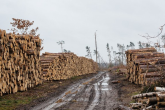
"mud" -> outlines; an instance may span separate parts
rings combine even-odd
[[[84,80],[70,86],[64,91],[57,97],[53,97],[50,99],[41,103],[38,105],[30,109],[33,110],[129,110],[129,108],[124,105],[122,100],[121,99],[121,91],[120,87],[123,85],[119,84],[112,84],[110,81],[114,79],[114,75],[108,72],[99,72],[98,74],[93,77],[89,79]]]

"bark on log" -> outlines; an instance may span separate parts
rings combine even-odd
[[[165,107],[165,102],[157,102],[157,105],[163,107]]]
[[[165,87],[155,87],[154,90],[158,92],[165,92]]]
[[[130,98],[133,99],[146,97],[151,97],[155,96],[161,92],[150,92],[148,93],[144,93],[135,95]]]
[[[40,60],[42,69],[41,70],[44,75],[43,76],[45,80],[58,80],[67,79],[75,76],[84,75],[82,74],[96,73],[98,69],[98,65],[93,60],[85,58],[86,57],[79,57],[72,53],[52,53],[47,52],[43,53]]]
[[[152,48],[145,48],[143,49],[128,50],[126,51],[127,61],[127,72],[126,76],[130,82],[137,84],[145,85],[152,84],[156,83],[156,82],[160,81],[160,80],[162,76],[162,72],[165,71],[165,60],[164,53],[160,53],[156,52],[156,49]],[[146,73],[148,74],[145,74]]]
[[[0,95],[2,95],[6,93],[8,94],[13,93],[20,91],[25,91],[29,88],[33,87],[39,84],[42,84],[42,76],[39,61],[40,49],[41,45],[36,45],[37,43],[36,41],[41,41],[41,39],[39,37],[34,39],[38,39],[35,41],[32,41],[32,38],[34,38],[34,36],[28,35],[16,35],[9,33],[10,34],[6,34],[6,31],[2,30],[0,30],[0,50],[1,54],[0,61],[0,72],[1,70],[2,74],[0,74],[0,81],[1,79],[0,86]],[[26,50],[32,50],[34,51],[32,52],[30,51],[30,54],[28,54]]]
[[[152,105],[157,103],[157,97],[150,97],[152,98],[148,98],[147,104],[150,105],[148,104]]]

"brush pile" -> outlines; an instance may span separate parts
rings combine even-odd
[[[157,92],[152,92],[139,94],[132,96],[132,100],[133,98],[136,102],[137,103],[132,103],[130,104],[132,109],[134,110],[134,109],[138,110],[142,109],[147,110],[153,110],[157,109],[161,110],[165,110],[165,88],[161,87],[155,87],[155,89],[153,89]]]
[[[14,93],[18,91],[26,91],[27,89],[35,86],[42,83],[42,79],[41,70],[39,62],[40,55],[41,39],[38,38],[40,37],[35,37],[31,35],[20,35],[8,34],[7,35],[5,30],[0,30],[0,95]]]
[[[165,64],[165,60],[164,53],[161,53],[157,52],[155,48],[142,48],[144,49],[140,49],[130,50],[126,51],[127,61],[127,77],[130,82],[137,84],[146,85],[156,83],[162,76],[162,74],[164,70]]]
[[[96,73],[98,71],[98,67],[97,63],[90,59],[88,59],[84,57],[79,57],[72,53],[50,53],[46,52],[44,53],[43,53],[40,60],[42,70],[41,68],[41,70],[45,81],[46,80],[59,80],[68,79],[72,77],[87,74],[92,73]]]

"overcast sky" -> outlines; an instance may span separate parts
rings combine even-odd
[[[105,61],[108,61],[106,46],[107,42],[111,47],[112,45],[117,52],[117,43],[127,45],[131,42],[134,42],[137,47],[137,43],[140,39],[140,41],[146,42],[146,39],[142,38],[139,34],[144,35],[148,33],[153,36],[159,32],[159,27],[165,23],[165,0],[25,0],[0,0],[1,5],[0,8],[0,29],[6,30],[11,28],[10,22],[12,21],[12,18],[16,18],[34,21],[34,28],[38,26],[39,30],[40,37],[45,40],[43,41],[44,50],[41,52],[61,52],[60,46],[56,43],[61,40],[66,41],[62,48],[69,50],[73,52],[79,56],[86,56],[86,51],[85,47],[90,46],[92,53],[95,48],[94,34],[97,29],[97,36],[98,50]]]

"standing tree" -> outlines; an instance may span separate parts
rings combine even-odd
[[[150,47],[150,44],[146,43],[146,48]]]
[[[98,54],[97,55],[97,60],[99,60],[99,64],[100,64],[100,60],[99,53],[98,51],[94,50],[94,55]]]
[[[165,34],[161,36],[161,39],[164,45],[163,47],[165,48]]]
[[[106,46],[107,50],[109,59],[109,64],[113,63],[111,61],[111,53],[108,42]]]
[[[133,42],[130,42],[130,46],[133,50],[135,46]]]
[[[70,53],[72,51],[64,49],[63,52],[66,53]]]
[[[142,49],[143,47],[141,41],[138,42],[139,46],[139,49]]]
[[[97,41],[96,41],[96,32],[95,31],[96,63],[97,63]],[[97,31],[97,30],[96,30]]]
[[[117,64],[117,60],[116,51],[113,51],[113,56],[115,64],[116,67]]]
[[[97,52],[97,58],[99,62],[99,67],[103,67],[104,66],[107,67],[107,65],[103,59],[98,51],[94,50],[94,54],[95,56]],[[104,64],[105,65],[103,65],[103,64]]]
[[[119,52],[115,53],[120,55],[118,57],[119,59],[119,63],[121,63],[121,61],[120,57],[121,55],[122,60],[122,64],[124,64],[125,51],[125,46],[120,44],[117,44],[118,49],[119,47]]]
[[[57,42],[58,45],[61,45],[61,50],[63,53],[63,50],[62,45],[66,42],[62,41]]]
[[[88,46],[86,46],[86,50],[87,54],[86,56],[90,57],[92,60],[91,50],[90,52],[90,47]]]
[[[131,46],[131,49],[134,49],[135,45],[133,42],[129,42],[131,43],[128,45],[127,44],[127,48],[128,50]]]
[[[145,47],[152,47],[150,46],[154,47],[156,47],[154,48],[158,50],[156,51],[161,51],[161,48],[165,48],[163,47],[165,46],[161,46],[159,40],[159,36],[162,34],[164,26],[165,26],[165,24],[163,25],[159,28],[160,32],[155,36],[150,36],[147,32],[146,35],[142,36],[143,35],[139,35],[147,39],[147,41],[149,42],[145,43]],[[153,38],[158,38],[157,44],[156,42],[153,42],[149,39],[155,39]],[[164,44],[164,34],[161,38]],[[151,45],[151,43],[152,43],[152,44]],[[164,49],[162,49],[162,50],[163,50]]]

